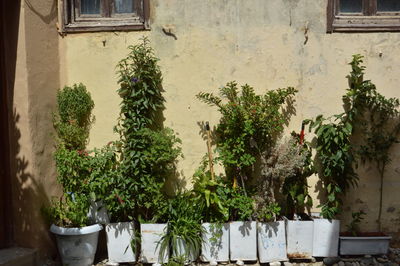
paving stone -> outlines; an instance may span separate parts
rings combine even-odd
[[[340,260],[340,258],[338,257],[328,257],[323,259],[323,263],[328,266],[334,265],[334,264],[339,262]]]

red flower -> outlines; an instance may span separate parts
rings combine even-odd
[[[120,204],[123,204],[124,202],[119,196],[117,193],[116,195],[115,195]]]

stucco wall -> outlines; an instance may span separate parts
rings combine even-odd
[[[21,148],[15,155],[28,161],[26,169],[30,174],[26,180],[17,174],[20,188],[13,194],[20,197],[17,206],[29,214],[15,213],[17,235],[26,236],[37,224],[41,230],[29,241],[29,245],[38,244],[37,236],[47,235],[38,211],[33,212],[29,206],[38,206],[50,196],[57,193],[51,157],[51,111],[54,107],[56,88],[78,82],[86,84],[94,99],[96,120],[90,135],[90,148],[98,147],[117,137],[112,131],[118,116],[120,99],[116,92],[117,86],[115,71],[116,63],[128,53],[127,46],[136,43],[143,36],[148,36],[159,58],[164,77],[164,85],[166,101],[165,125],[173,128],[183,141],[184,158],[179,163],[181,177],[190,185],[190,178],[206,150],[206,146],[200,135],[199,122],[210,121],[211,125],[216,125],[219,117],[216,110],[199,102],[194,96],[201,91],[215,91],[229,81],[234,80],[254,86],[260,93],[281,87],[294,86],[299,90],[296,100],[297,112],[286,131],[299,130],[302,120],[321,114],[328,115],[343,111],[341,99],[347,85],[346,75],[349,71],[348,63],[352,54],[360,53],[366,57],[367,75],[384,95],[400,97],[397,86],[400,80],[400,33],[326,34],[326,1],[302,0],[151,0],[151,31],[123,32],[80,33],[57,37],[52,1],[41,1],[33,1],[29,8],[25,2],[22,11],[19,47],[18,69],[14,101],[16,113],[20,114],[20,119],[16,124],[21,134],[19,141]],[[375,230],[378,205],[379,180],[373,167],[360,167],[360,183],[357,189],[349,192],[345,199],[343,224],[347,224],[352,211],[363,208],[368,214],[361,227],[366,230]],[[400,225],[399,217],[400,213],[400,167],[400,146],[393,148],[393,162],[387,170],[385,179],[383,231],[398,232]],[[310,180],[311,188],[315,201],[313,210],[317,211],[319,194],[315,187],[317,180],[316,176]],[[163,27],[176,35],[177,40],[163,33]],[[32,190],[32,194],[26,198],[21,188]],[[43,197],[36,198],[34,192],[40,190]]]
[[[13,244],[23,247],[39,249],[40,261],[45,260],[47,256],[56,255],[56,249],[54,240],[48,230],[49,228],[40,212],[41,207],[49,204],[50,197],[58,195],[60,191],[55,179],[55,170],[52,154],[54,150],[52,119],[52,113],[55,107],[55,98],[56,92],[59,87],[59,58],[58,35],[55,25],[57,19],[56,2],[51,0],[42,1],[21,1],[19,24],[9,29],[11,34],[14,30],[19,34],[15,43],[17,50],[15,62],[10,61],[7,66],[13,75],[8,77],[8,81],[13,83],[8,86],[10,98],[10,151],[12,190],[12,207]],[[20,1],[15,1],[16,6]]]
[[[216,91],[219,87],[232,80],[252,85],[260,92],[281,87],[293,86],[299,90],[296,100],[297,115],[291,119],[288,131],[299,130],[302,120],[321,114],[328,115],[343,111],[341,99],[347,85],[345,77],[350,70],[348,63],[354,53],[364,54],[367,68],[367,78],[372,79],[382,93],[388,96],[400,97],[398,90],[400,71],[400,33],[326,34],[326,1],[304,0],[205,0],[152,0],[151,5],[151,32],[118,32],[69,34],[60,41],[61,65],[61,84],[84,82],[92,93],[96,106],[94,110],[97,120],[91,132],[90,147],[100,146],[117,137],[111,132],[119,112],[116,78],[114,65],[127,53],[126,47],[137,42],[140,37],[148,35],[159,58],[164,77],[164,86],[166,99],[165,124],[178,132],[183,142],[184,159],[180,161],[181,177],[189,180],[207,148],[200,135],[198,122],[209,121],[214,126],[219,118],[216,110],[197,101],[194,96],[201,91]],[[344,224],[348,223],[352,211],[365,210],[368,214],[362,226],[366,230],[375,230],[378,205],[379,180],[373,167],[360,168],[360,183],[357,189],[349,192],[345,199]],[[399,174],[400,149],[397,145],[393,150],[393,162],[387,170],[385,178],[383,227],[385,231],[397,232],[400,224],[400,196],[397,192],[400,187]],[[317,177],[310,179],[311,188],[315,201],[313,210],[317,211],[319,193],[315,188]],[[163,28],[176,34],[177,40],[163,33]]]

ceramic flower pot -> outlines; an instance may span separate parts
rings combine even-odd
[[[313,251],[312,255],[315,257],[337,257],[338,255],[339,240],[340,222],[339,220],[331,220],[319,218],[314,218],[313,245]]]

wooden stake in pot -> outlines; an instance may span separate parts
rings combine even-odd
[[[205,126],[207,134],[207,144],[209,160],[209,166],[211,175],[211,179],[214,180],[214,176],[213,161],[212,153],[211,148],[211,144],[210,129],[209,122],[207,121]]]

